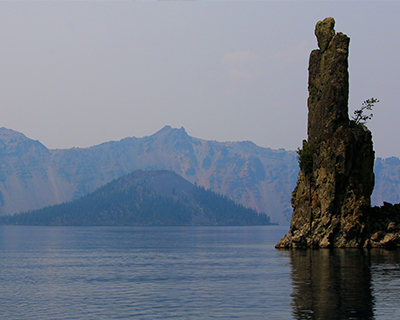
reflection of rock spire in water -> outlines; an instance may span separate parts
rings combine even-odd
[[[333,319],[337,320],[346,319],[374,319],[373,310],[374,304],[371,289],[370,258],[368,253],[356,250],[336,250],[332,251],[322,250],[309,250],[305,251],[301,250],[292,250],[290,254],[292,273],[293,288],[292,299],[293,315],[294,319],[323,319],[328,320]]]

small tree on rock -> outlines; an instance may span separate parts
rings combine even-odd
[[[369,115],[364,114],[364,111],[367,110],[372,111],[372,107],[377,103],[380,101],[379,100],[375,98],[372,97],[371,99],[368,99],[363,102],[361,108],[357,110],[354,111],[354,116],[352,116],[352,120],[358,125],[359,124],[363,124],[372,119],[373,115],[371,112]]]

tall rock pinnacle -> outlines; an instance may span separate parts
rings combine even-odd
[[[308,118],[308,141],[316,147],[321,141],[330,139],[338,128],[342,126],[348,126],[349,122],[348,113],[348,93],[349,89],[348,78],[348,55],[350,39],[345,35],[341,33],[335,34],[334,27],[335,22],[333,18],[327,18],[317,23],[315,31],[320,49],[312,51],[309,62],[309,90],[308,107],[309,111]]]
[[[350,40],[345,34],[335,32],[334,27],[335,22],[333,18],[327,18],[317,23],[315,30],[319,48],[311,52],[309,63],[308,140],[303,142],[303,147],[299,152],[300,170],[296,187],[292,194],[293,213],[289,233],[275,245],[279,248],[312,247],[356,247],[363,246],[368,236],[368,211],[370,207],[370,198],[374,185],[374,176],[373,172],[374,156],[371,132],[363,125],[349,120],[348,113],[348,53]]]

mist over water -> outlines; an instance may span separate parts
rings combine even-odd
[[[380,250],[365,251],[351,250],[277,251],[273,246],[288,229],[280,226],[249,227],[26,227],[1,226],[0,231],[0,293],[2,317],[6,319],[246,319],[380,319],[395,318],[400,315],[398,292],[400,288],[400,252]]]

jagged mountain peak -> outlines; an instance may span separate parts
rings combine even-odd
[[[182,139],[186,140],[187,139],[192,139],[187,133],[183,126],[180,129],[176,128],[172,128],[171,126],[167,125],[160,130],[154,134],[148,137],[150,138],[163,140],[168,139]]]

